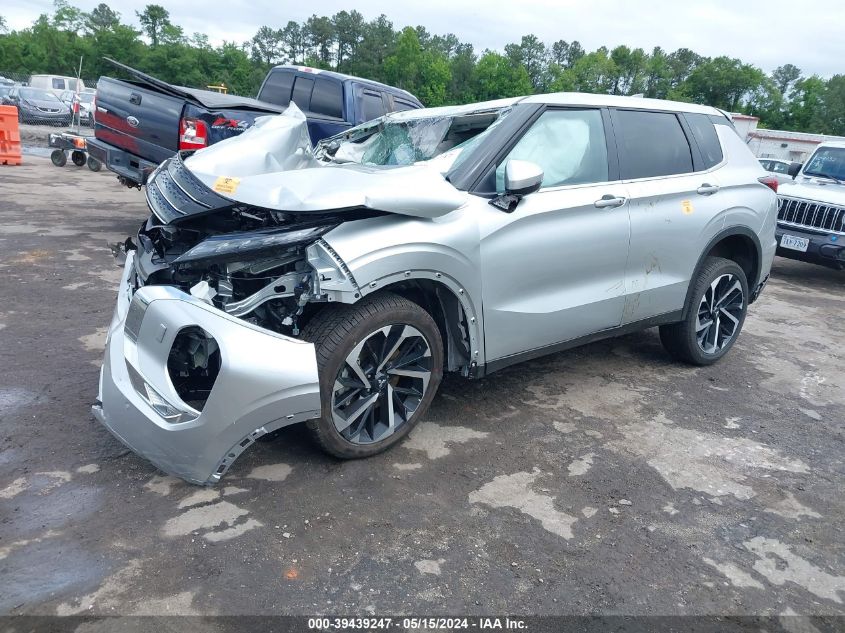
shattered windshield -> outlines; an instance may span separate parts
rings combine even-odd
[[[477,144],[511,108],[496,108],[477,112],[419,118],[403,118],[387,116],[348,131],[341,137],[336,137],[322,143],[317,152],[319,158],[336,162],[353,162],[366,165],[387,166],[409,165],[438,158],[443,158],[442,171],[448,170],[463,151]]]

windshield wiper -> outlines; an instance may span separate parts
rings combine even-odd
[[[845,180],[842,180],[836,177],[829,174],[816,172],[806,172],[805,170],[804,175],[807,176],[813,176],[817,177],[824,178],[831,180],[838,184],[842,185],[845,184]]]

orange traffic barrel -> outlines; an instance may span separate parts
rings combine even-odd
[[[16,106],[0,106],[0,164],[16,165],[20,165],[22,160],[19,125],[18,118],[18,112]]]

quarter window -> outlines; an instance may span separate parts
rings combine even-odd
[[[52,82],[51,80],[53,90],[54,89],[65,89],[65,83],[64,79],[60,78],[52,78]]]
[[[704,164],[704,168],[708,169],[718,164],[722,161],[723,155],[721,145],[713,123],[707,115],[701,114],[689,114],[688,112],[685,116],[701,153]]]
[[[625,179],[645,178],[693,172],[693,168],[690,145],[676,115],[672,113],[618,110],[615,121],[619,121],[621,129],[616,131],[619,142],[622,176]]]
[[[544,173],[542,187],[551,187],[608,181],[607,145],[600,110],[547,110],[532,125],[496,170],[496,184],[498,192],[503,192],[505,166],[509,160],[521,160],[533,162],[541,167]]]

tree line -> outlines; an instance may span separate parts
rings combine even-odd
[[[223,82],[233,93],[254,96],[269,67],[281,63],[296,63],[370,78],[406,89],[428,106],[462,103],[541,92],[570,91],[632,95],[696,102],[761,117],[761,127],[845,135],[845,75],[839,74],[827,79],[815,75],[805,76],[797,66],[786,62],[768,75],[758,67],[728,56],[704,57],[685,47],[669,52],[657,46],[650,51],[621,45],[587,52],[578,41],[558,40],[548,45],[531,33],[497,51],[479,51],[453,33],[432,35],[423,26],[398,28],[383,14],[368,22],[358,10],[341,11],[331,16],[313,15],[304,22],[289,21],[283,27],[261,26],[250,41],[212,45],[204,33],[185,34],[161,5],[150,4],[136,14],[137,28],[104,3],[87,13],[62,0],[55,1],[52,15],[43,14],[28,28],[11,32],[0,15],[0,72],[75,74],[80,56],[84,56],[83,76],[120,75],[102,57],[110,57],[175,84],[200,87]]]

